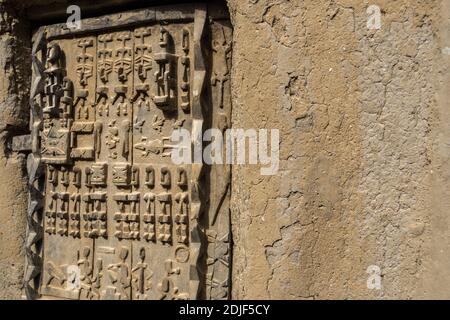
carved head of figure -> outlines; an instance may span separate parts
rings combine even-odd
[[[59,45],[55,43],[51,43],[53,44],[50,44],[47,50],[47,60],[46,60],[49,65],[53,66],[57,65],[60,59],[61,55],[61,49]]]
[[[62,102],[68,105],[71,105],[73,101],[73,96],[74,90],[73,83],[69,78],[65,77],[63,78],[62,87],[62,93],[63,97],[64,97]]]
[[[119,257],[121,261],[125,261],[128,255],[128,249],[124,247],[123,246],[120,250],[119,255]]]
[[[65,95],[70,96],[74,95],[73,94],[73,84],[71,80],[67,77],[64,77],[62,87],[65,93]]]
[[[170,53],[174,53],[174,41],[172,36],[169,31],[165,26],[168,22],[162,22],[160,26],[159,35],[159,40],[160,52]]]
[[[90,254],[90,248],[88,247],[84,247],[82,253],[82,255],[84,258],[88,258]]]
[[[159,43],[161,47],[166,47],[168,43],[168,33],[166,29],[162,26],[160,26],[160,36]]]
[[[139,255],[142,262],[145,260],[145,248],[141,247],[143,248],[140,248],[140,250]]]
[[[50,129],[52,127],[52,123],[51,119],[47,118],[49,117],[44,117],[43,121],[43,125],[44,129]]]

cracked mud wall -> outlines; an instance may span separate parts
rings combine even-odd
[[[8,145],[11,140],[12,136],[25,133],[28,128],[28,95],[31,67],[29,63],[29,38],[26,21],[18,21],[19,13],[4,1],[0,1],[0,150],[0,283],[0,299],[20,299],[25,258],[24,253],[24,242],[26,226],[27,197],[25,159],[23,155],[13,153],[8,149]]]
[[[437,98],[437,92],[448,90],[448,78],[435,81],[448,73],[448,56],[444,59],[440,51],[448,39],[440,40],[439,31],[449,27],[443,25],[449,1],[320,1],[228,0],[234,28],[232,87],[233,91],[233,126],[240,128],[278,128],[280,132],[280,170],[276,176],[261,177],[257,166],[237,166],[233,167],[232,214],[234,245],[233,268],[233,298],[322,299],[449,297],[449,256],[448,179],[448,123],[448,94]],[[383,14],[381,30],[368,30],[366,8],[372,4],[380,6]],[[381,269],[381,290],[368,290],[366,269],[373,264]]]
[[[433,140],[433,149],[430,172],[431,176],[431,193],[428,199],[430,215],[429,222],[432,232],[428,233],[426,245],[428,257],[424,264],[427,271],[420,285],[423,297],[428,298],[450,299],[449,285],[450,281],[450,242],[449,231],[450,219],[450,163],[449,159],[450,137],[450,110],[449,106],[450,96],[449,84],[450,80],[450,1],[442,1],[439,8],[441,16],[439,28],[436,32],[436,42],[438,49],[438,57],[432,77],[436,85],[435,94],[436,98],[435,119],[431,129]]]

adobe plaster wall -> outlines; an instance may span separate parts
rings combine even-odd
[[[439,34],[449,27],[443,25],[449,12],[448,1],[270,1],[247,1],[229,0],[234,30],[233,71],[233,126],[247,128],[280,128],[280,170],[278,175],[262,178],[257,167],[234,166],[233,170],[232,209],[234,239],[233,298],[324,299],[449,297],[448,154],[448,56],[440,53],[450,40]],[[366,8],[375,3],[382,8],[382,25],[379,31],[368,30]],[[368,290],[366,269],[373,264],[381,269],[382,290]]]
[[[16,299],[21,297],[21,285],[23,276],[24,254],[24,244],[26,220],[27,199],[25,159],[22,155],[11,153],[7,145],[12,136],[25,133],[28,127],[28,94],[31,66],[29,62],[29,53],[27,27],[26,21],[19,20],[17,11],[3,1],[0,1],[0,147],[0,279],[0,299]]]

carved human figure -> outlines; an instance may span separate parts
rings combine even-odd
[[[60,47],[57,43],[53,43],[48,46],[45,73],[46,74],[43,95],[45,106],[42,110],[42,118],[45,122],[41,132],[41,155],[43,163],[48,163],[65,164],[70,162],[70,150],[69,139],[71,126],[73,119],[73,84],[71,80],[65,76],[65,71],[62,67],[63,53]]]
[[[47,56],[46,63],[47,67],[45,71],[44,71],[47,75],[45,90],[45,93],[47,97],[46,106],[44,109],[44,113],[56,114],[58,113],[59,103],[60,99],[63,94],[62,86],[63,71],[61,67],[61,58],[62,52],[60,47],[57,43],[53,43],[48,46],[47,52]]]
[[[228,64],[229,54],[231,51],[231,43],[227,41],[224,29],[222,26],[221,30],[222,36],[222,41],[214,40],[213,39],[212,48],[215,53],[218,60],[214,67],[213,72],[211,79],[211,84],[215,86],[218,84],[219,86],[219,95],[218,99],[220,108],[224,107],[224,83],[230,79],[230,74]]]
[[[111,264],[107,267],[108,272],[111,282],[115,285],[117,290],[120,295],[120,299],[125,300],[129,300],[129,294],[127,289],[130,287],[131,281],[130,272],[129,267],[126,260],[128,256],[128,249],[124,247],[120,247],[119,256],[120,262]]]
[[[80,251],[78,251],[78,259],[77,264],[80,270],[80,281],[81,285],[80,292],[80,299],[91,299],[91,293],[92,277],[93,269],[90,262],[90,247],[85,247]]]
[[[105,90],[96,90],[98,91],[98,95],[96,107],[98,115],[101,116],[109,116],[109,108],[110,110],[109,99],[107,93],[107,89],[109,88],[102,88]]]
[[[143,216],[144,228],[143,238],[148,241],[154,241],[155,239],[155,203],[156,195],[153,193],[147,193],[143,197],[146,205],[145,208],[145,212]]]
[[[132,280],[133,284],[133,288],[135,293],[134,295],[136,299],[140,300],[144,300],[148,299],[147,291],[152,289],[152,280],[153,272],[149,268],[148,264],[145,261],[146,255],[145,248],[141,247],[139,253],[139,261],[132,270],[133,278]]]
[[[190,40],[189,29],[184,28],[182,32],[182,48],[184,53],[181,59],[181,63],[183,67],[183,73],[181,82],[180,87],[182,91],[181,98],[182,99],[181,108],[186,112],[188,112],[190,108],[190,61],[189,57],[190,43],[189,45]]]
[[[103,277],[103,260],[101,259],[97,259],[95,270],[93,273],[92,279],[91,290],[91,299],[96,299],[94,300],[100,299],[101,293],[100,295],[101,281]]]
[[[180,243],[188,243],[188,230],[187,225],[188,221],[189,201],[189,197],[186,192],[182,192],[175,195],[175,200],[178,205],[178,211],[175,216],[176,229],[177,241]]]
[[[181,270],[177,267],[173,268],[173,260],[167,259],[164,264],[166,275],[158,285],[158,289],[160,293],[159,300],[184,300],[188,299],[188,294],[179,292],[179,288],[175,284],[172,278],[172,276],[180,275]]]
[[[44,268],[44,272],[46,275],[46,280],[44,284],[46,286],[50,286],[58,288],[63,288],[64,283],[68,280],[65,274],[61,268],[55,265],[52,261],[49,261],[45,263]]]
[[[72,116],[73,98],[74,89],[72,81],[66,77],[64,77],[63,80],[61,88],[62,88],[62,92],[63,96],[61,98],[61,107],[59,111],[60,111],[61,117],[61,127],[63,128],[67,128],[69,124],[69,120]]]
[[[49,193],[47,209],[45,213],[45,232],[49,233],[50,234],[56,234],[56,221],[57,209],[56,204],[57,206],[58,193],[56,192],[50,191]]]
[[[87,48],[93,46],[93,39],[83,40],[78,41],[78,47],[81,48],[81,54],[77,55],[77,59],[78,65],[76,69],[78,77],[79,82],[82,87],[86,87],[88,83],[88,79],[92,76],[93,72],[93,66],[92,64],[93,60],[93,56],[87,53]]]
[[[167,111],[171,110],[174,107],[171,103],[174,97],[175,92],[174,87],[174,83],[175,81],[173,73],[174,72],[173,63],[174,58],[173,51],[173,41],[171,36],[165,27],[161,26],[160,29],[159,47],[160,46],[159,52],[155,53],[154,59],[158,67],[154,75],[156,86],[156,93],[153,97],[154,104],[159,107]]]
[[[81,195],[78,193],[73,193],[70,197],[73,203],[73,211],[72,209],[69,216],[70,218],[70,223],[69,227],[70,229],[69,234],[73,237],[79,237],[80,235],[80,225],[81,203]]]
[[[135,46],[135,69],[140,80],[143,82],[147,79],[147,74],[152,68],[152,62],[151,57],[146,53],[150,53],[153,49],[151,47],[145,44],[145,39],[151,35],[151,28],[145,28],[140,30],[135,30],[134,34],[137,39]]]
[[[98,73],[101,81],[104,86],[109,80],[109,75],[112,71],[112,67],[113,61],[111,60],[112,54],[112,50],[108,48],[108,43],[112,41],[112,35],[108,34],[98,36],[99,47],[98,52],[98,56],[99,60],[97,64],[98,66]]]
[[[117,126],[115,125],[116,121],[114,120],[109,123],[108,128],[108,133],[106,136],[106,144],[109,150],[109,157],[113,159],[117,158],[118,154],[116,150],[117,146],[120,141],[119,134],[119,130]]]
[[[160,211],[158,216],[159,228],[158,226],[159,231],[158,240],[164,243],[170,243],[172,240],[172,223],[171,210],[172,202],[171,193],[164,193],[158,194],[158,200],[160,204]]]

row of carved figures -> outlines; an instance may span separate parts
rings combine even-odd
[[[174,63],[179,60],[183,69],[180,83],[181,95],[181,108],[185,111],[190,111],[190,31],[186,28],[182,28],[182,53],[179,58],[174,51],[173,39],[167,29],[161,26],[159,40],[159,51],[155,52],[152,58],[149,54],[153,51],[151,46],[146,43],[146,39],[151,35],[151,28],[139,29],[134,32],[137,40],[134,49],[134,56],[131,47],[127,47],[127,42],[132,40],[130,31],[119,32],[114,38],[122,45],[115,49],[109,48],[110,43],[114,40],[111,34],[102,35],[98,36],[99,47],[97,51],[97,68],[100,82],[96,90],[95,104],[100,106],[99,113],[108,112],[110,104],[114,105],[119,100],[118,114],[123,108],[127,114],[126,99],[129,90],[126,84],[134,67],[138,79],[134,85],[134,91],[129,101],[137,102],[139,106],[145,105],[150,106],[147,98],[151,97],[155,105],[166,111],[173,111],[176,107],[175,99],[176,89]],[[50,44],[47,52],[46,67],[46,84],[45,88],[46,106],[43,112],[55,115],[62,109],[63,113],[70,114],[72,106],[79,106],[78,119],[88,118],[87,99],[90,93],[88,89],[89,78],[93,77],[94,57],[87,52],[89,47],[93,47],[95,42],[91,39],[81,39],[77,44],[81,51],[76,58],[77,65],[76,70],[79,87],[75,99],[73,98],[74,90],[72,81],[65,77],[65,71],[63,67],[63,52],[57,43]],[[213,41],[212,48],[219,58],[217,65],[213,71],[211,81],[213,85],[219,84],[219,106],[223,108],[224,83],[229,80],[228,55],[232,49],[224,34],[223,41]],[[156,90],[154,95],[149,94],[150,86],[146,82],[149,73],[153,68],[152,61],[158,65],[154,75]],[[107,85],[110,81],[110,75],[114,70],[121,85],[114,86],[112,99],[108,98],[110,89]]]
[[[152,47],[146,43],[146,39],[151,35],[151,28],[139,29],[134,32],[136,40],[133,53],[133,48],[126,44],[132,40],[130,31],[119,32],[114,37],[110,34],[98,36],[99,47],[97,51],[97,69],[99,81],[99,85],[96,90],[96,104],[101,103],[105,105],[111,101],[114,105],[118,100],[124,104],[128,93],[128,86],[129,76],[134,69],[137,76],[131,101],[148,104],[147,98],[151,97],[155,105],[165,111],[172,111],[176,109],[176,94],[175,63],[179,60],[183,69],[180,86],[181,92],[181,107],[185,112],[190,110],[190,59],[189,55],[190,47],[190,34],[187,28],[182,29],[182,53],[179,58],[175,53],[173,39],[167,29],[161,26],[159,32],[159,49],[151,57]],[[51,43],[47,49],[46,70],[46,84],[44,93],[47,99],[44,113],[52,113],[56,115],[60,110],[60,102],[70,105],[79,105],[85,109],[87,99],[90,93],[88,89],[89,79],[93,77],[94,61],[93,55],[88,53],[88,48],[94,46],[94,41],[90,39],[81,39],[77,44],[81,51],[76,57],[76,67],[77,79],[80,87],[77,91],[75,103],[73,97],[73,83],[65,77],[66,72],[63,67],[63,52],[58,43]],[[150,95],[150,87],[147,82],[148,74],[153,68],[153,60],[157,66],[154,73],[155,93]],[[109,89],[110,75],[113,71],[117,74],[118,85],[113,86],[114,97],[109,101]],[[113,39],[121,43],[118,48],[113,49],[109,47]],[[70,109],[65,111],[70,114]]]
[[[110,159],[117,159],[119,154],[118,146],[121,140],[122,154],[126,159],[130,152],[129,143],[130,131],[131,127],[142,133],[142,126],[146,119],[135,118],[133,124],[126,119],[116,124],[117,119],[111,119],[107,126],[100,121],[93,121],[90,109],[94,109],[99,117],[110,116],[110,109],[114,108],[116,117],[128,116],[132,111],[131,103],[135,103],[140,108],[145,107],[150,111],[150,97],[155,105],[166,111],[177,110],[176,91],[173,87],[174,77],[174,69],[172,65],[179,60],[184,69],[180,87],[182,92],[181,108],[187,112],[190,108],[190,86],[189,29],[182,29],[182,56],[174,55],[173,40],[166,28],[160,27],[160,51],[155,53],[153,58],[147,55],[152,51],[145,39],[152,34],[150,29],[136,30],[136,38],[141,40],[136,43],[134,55],[126,43],[131,40],[131,32],[127,31],[118,33],[113,37],[123,45],[114,51],[108,47],[113,38],[111,34],[98,36],[99,46],[97,63],[100,80],[99,85],[93,93],[88,90],[88,80],[93,74],[93,56],[86,50],[94,45],[94,40],[77,40],[82,52],[77,57],[77,75],[79,84],[74,98],[74,83],[67,77],[63,62],[64,53],[57,43],[51,43],[48,48],[46,62],[44,91],[42,96],[43,128],[41,135],[43,163],[68,164],[73,159],[94,159],[94,148],[97,159],[100,154],[101,139],[105,137]],[[228,55],[231,47],[224,36],[224,41],[213,40],[212,47],[218,58],[212,74],[211,81],[213,85],[220,85],[218,92],[219,107],[223,109],[224,95],[224,83],[229,80]],[[150,140],[144,136],[134,146],[146,158],[150,153],[168,157],[173,146],[167,144],[168,137]],[[158,64],[158,69],[155,73],[156,92],[153,96],[149,94],[150,86],[145,82],[153,60]],[[126,83],[133,64],[132,57],[135,57],[134,65],[140,80],[135,81],[132,97],[127,98],[129,89]],[[94,134],[95,147],[77,146],[77,135]],[[120,84],[111,89],[107,84],[109,80],[109,75],[114,69],[117,73]],[[152,128],[160,132],[164,119],[153,119]],[[95,102],[87,102],[90,94],[96,95]],[[107,60],[114,56],[118,61]],[[106,132],[102,138],[102,131]],[[183,120],[179,119],[175,124]]]
[[[108,165],[106,162],[93,163],[83,171],[78,166],[70,167],[48,165],[47,180],[54,192],[59,184],[63,186],[66,190],[72,184],[76,189],[80,189],[83,184],[90,189],[94,187],[107,187],[108,166],[111,168],[112,179],[112,183],[118,187],[138,187],[141,183],[141,171],[144,175],[143,184],[151,189],[155,188],[157,181],[163,189],[168,190],[172,188],[174,182],[179,189],[185,191],[188,187],[188,175],[186,169],[182,167],[178,167],[174,170],[166,166],[162,166],[159,170],[155,170],[154,166],[148,165],[141,169],[139,166],[126,163],[116,163]],[[175,171],[175,182],[173,175],[172,171]]]
[[[173,198],[171,193],[165,192],[156,194],[149,192],[142,195],[137,192],[132,193],[117,193],[112,196],[118,210],[113,213],[114,227],[114,236],[119,239],[144,239],[148,241],[166,243],[172,243],[172,227],[175,223],[175,241],[179,243],[187,243],[189,238],[189,197],[187,192],[179,192]],[[49,234],[56,234],[78,238],[82,235],[89,238],[108,237],[107,228],[107,194],[103,192],[83,193],[50,192],[47,198],[47,204],[45,212],[45,231]],[[172,214],[173,201],[177,204],[174,214]],[[143,201],[144,211],[141,215],[141,197]]]
[[[77,292],[77,299],[129,300],[131,293],[134,300],[146,300],[152,297],[162,300],[184,300],[189,299],[189,295],[183,292],[175,285],[176,279],[181,273],[181,268],[173,266],[178,262],[184,263],[188,260],[178,260],[167,259],[164,263],[165,276],[161,279],[155,279],[154,274],[147,262],[147,253],[144,247],[140,248],[137,260],[131,268],[128,264],[129,249],[125,247],[115,248],[106,248],[110,254],[116,254],[117,262],[104,266],[103,258],[97,258],[96,263],[92,266],[92,251],[90,247],[83,247],[78,253],[77,268],[68,269],[49,261],[44,265],[44,288],[50,292],[67,291]],[[177,252],[189,252],[187,247],[178,247]],[[109,281],[105,284],[106,276]]]

